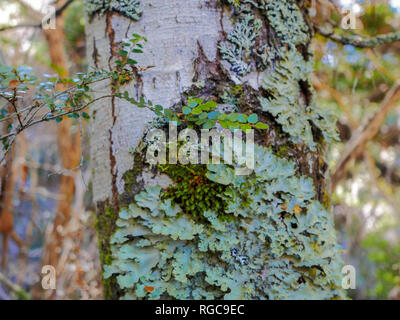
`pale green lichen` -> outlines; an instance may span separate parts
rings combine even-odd
[[[336,117],[329,109],[319,107],[315,102],[313,88],[309,78],[313,65],[311,52],[306,51],[311,35],[300,8],[295,1],[273,0],[244,1],[229,0],[228,3],[233,6],[236,18],[234,30],[228,37],[229,45],[225,43],[220,46],[222,57],[231,64],[231,69],[241,76],[253,70],[266,70],[262,86],[269,94],[259,97],[262,111],[267,112],[274,116],[277,123],[281,125],[283,131],[288,134],[293,143],[302,143],[312,150],[316,151],[317,143],[322,142],[318,135],[320,132],[327,143],[337,140]],[[266,41],[260,38],[256,49],[255,42],[260,33],[262,22],[254,16],[266,16],[276,36]],[[306,52],[299,51],[299,46],[303,48]],[[225,100],[230,98],[226,93]]]
[[[310,39],[309,29],[306,23],[305,23],[303,15],[300,9],[294,0],[260,0],[260,6],[263,10],[261,11],[264,13],[280,40],[282,42],[294,48],[298,45],[307,43]]]
[[[233,219],[221,219],[221,214],[209,206],[201,210],[203,215],[195,215],[173,201],[182,199],[164,196],[169,193],[159,186],[149,187],[137,194],[130,205],[120,210],[115,232],[109,241],[112,246],[112,258],[109,265],[104,265],[104,279],[115,279],[124,294],[123,299],[326,299],[345,297],[341,287],[341,263],[331,214],[316,200],[312,179],[302,176],[297,176],[294,164],[277,156],[264,147],[255,146],[255,170],[250,176],[238,176],[234,174],[235,167],[222,164],[208,166],[205,175],[210,182],[223,187],[223,191],[211,196],[218,197],[224,204],[224,214]],[[309,40],[309,30],[295,1],[271,0],[227,0],[234,8],[236,16],[234,30],[220,47],[222,57],[231,63],[233,71],[241,76],[259,67],[257,59],[261,57],[262,69],[268,72],[263,85],[268,94],[268,98],[259,98],[264,111],[272,114],[294,141],[302,141],[311,148],[316,147],[311,130],[312,126],[318,127],[327,140],[335,136],[334,123],[326,112],[318,111],[312,96],[304,106],[298,103],[302,92],[301,83],[308,85],[312,65],[297,50],[296,45],[305,45]],[[89,16],[113,10],[137,20],[140,13],[138,1],[128,1],[129,10],[117,8],[112,3],[126,3],[119,1],[102,1],[90,0],[88,10]],[[261,22],[257,17],[266,16],[279,39],[270,48],[270,43],[255,44],[261,28]],[[292,119],[301,120],[293,124]]]
[[[314,198],[314,191],[311,179],[295,175],[294,165],[290,162],[279,158],[266,148],[256,145],[255,170],[251,176],[237,176],[229,174],[235,168],[223,164],[210,166],[212,173],[209,178],[218,183],[222,181],[230,187],[221,195],[228,203],[227,213],[236,217],[232,222],[222,221],[212,209],[204,212],[205,221],[198,221],[162,198],[162,191],[159,186],[147,188],[135,197],[136,202],[120,211],[117,230],[112,239],[113,264],[105,267],[105,278],[116,277],[120,287],[125,293],[125,299],[156,299],[165,298],[188,299],[326,299],[343,297],[340,287],[340,259],[331,215]],[[232,178],[224,179],[227,174]]]
[[[89,17],[93,17],[96,14],[103,15],[107,12],[111,11],[116,12],[125,16],[133,20],[139,20],[142,10],[140,7],[140,2],[137,0],[85,0],[85,9]]]
[[[309,80],[309,74],[311,73],[313,64],[309,61],[305,61],[301,54],[293,50],[286,50],[281,60],[275,67],[275,71],[265,75],[262,86],[271,94],[269,98],[260,97],[259,99],[263,110],[272,114],[285,132],[289,134],[294,143],[304,142],[311,150],[315,150],[316,144],[313,137],[312,128],[313,125],[320,129],[326,141],[330,142],[338,139],[338,134],[336,128],[336,116],[325,109],[320,109],[315,102],[313,92]],[[304,93],[301,87],[302,84],[307,87],[308,92]],[[304,101],[300,101],[302,94]],[[311,101],[305,101],[308,97]]]
[[[231,70],[240,75],[244,75],[252,70],[250,65],[251,57],[257,36],[258,37],[262,24],[261,20],[255,19],[253,14],[249,13],[244,15],[235,26],[233,31],[227,36],[228,43],[225,43],[219,46],[220,51],[223,59],[227,60],[232,65]]]

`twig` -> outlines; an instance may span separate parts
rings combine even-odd
[[[327,31],[320,27],[315,25],[314,28],[319,34],[332,40],[346,45],[352,45],[359,48],[373,48],[383,44],[386,44],[395,42],[400,41],[400,31],[385,34],[374,37],[367,37],[369,38],[358,36],[353,36],[347,37],[336,34],[332,31]]]
[[[112,95],[105,95],[92,100],[84,105],[78,108],[69,110],[65,112],[49,117],[45,116],[39,119],[32,121],[31,120],[22,127],[23,128],[19,127],[14,131],[9,133],[2,136],[0,136],[0,141],[7,138],[12,137],[13,137],[13,139],[9,144],[9,148],[5,151],[0,160],[0,165],[4,160],[17,135],[24,130],[34,125],[42,122],[47,121],[53,120],[64,116],[70,114],[82,111],[92,104],[93,103],[99,100],[112,97]]]

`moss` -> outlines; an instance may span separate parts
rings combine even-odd
[[[278,156],[281,158],[288,158],[290,150],[292,150],[286,145],[282,145],[284,146],[280,146],[278,150],[277,155]]]
[[[105,203],[99,203],[96,212],[95,223],[95,227],[97,231],[98,238],[99,256],[103,271],[104,271],[104,266],[113,264],[112,252],[111,248],[110,239],[116,228],[116,221],[118,217],[118,210],[113,209]],[[103,294],[105,299],[117,299],[119,292],[115,277],[113,277],[106,279],[104,277],[102,278],[103,284]]]
[[[134,160],[134,164],[133,169],[126,171],[123,176],[124,186],[124,193],[120,196],[120,200],[122,205],[126,205],[132,202],[134,195],[140,192],[144,188],[143,184],[138,182],[138,176],[142,173],[144,168],[147,166],[144,159],[143,155],[138,151],[132,152]]]
[[[31,300],[31,298],[27,292],[22,289],[20,290],[15,291],[15,295],[18,301],[19,300]]]
[[[226,201],[220,196],[228,190],[226,186],[210,181],[206,176],[207,170],[207,166],[203,165],[191,165],[170,164],[157,166],[161,172],[166,174],[176,183],[167,188],[163,193],[162,198],[171,200],[182,208],[185,213],[196,219],[204,220],[203,213],[211,209],[215,210],[220,219],[229,220],[232,216],[226,214]]]
[[[331,198],[326,189],[323,189],[322,192],[322,198],[321,203],[325,209],[329,210],[331,208],[332,202]]]

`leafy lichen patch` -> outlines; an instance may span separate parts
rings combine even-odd
[[[113,263],[105,267],[105,279],[115,275],[120,287],[125,291],[125,298],[136,298],[156,299],[165,298],[188,299],[253,299],[258,298],[281,299],[300,298],[321,299],[341,297],[339,266],[341,262],[335,242],[336,238],[331,215],[314,199],[315,195],[311,179],[295,175],[294,165],[289,161],[281,159],[264,147],[256,146],[256,171],[250,176],[236,176],[229,184],[229,189],[219,195],[228,203],[225,212],[236,217],[231,221],[221,220],[215,210],[209,209],[203,213],[204,220],[197,220],[170,199],[162,199],[162,187],[149,187],[135,197],[135,201],[120,211],[117,223],[120,227],[113,237]],[[226,172],[235,168],[223,164],[212,167],[212,179],[216,184]],[[333,290],[324,290],[327,286]]]

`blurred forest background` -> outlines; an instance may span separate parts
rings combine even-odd
[[[352,299],[400,299],[400,99],[387,99],[400,77],[400,43],[387,44],[371,49],[358,49],[351,45],[342,45],[317,34],[313,41],[316,62],[313,82],[318,95],[318,103],[333,111],[339,119],[337,124],[341,140],[328,150],[327,155],[331,169],[333,212],[345,263],[354,266],[357,272],[357,288],[348,292]],[[54,122],[42,123],[21,133],[8,157],[8,168],[1,175],[4,192],[0,209],[0,238],[7,233],[11,238],[7,249],[1,248],[3,263],[0,273],[0,299],[13,299],[20,287],[34,299],[102,299],[102,293],[94,214],[91,204],[90,165],[87,130],[90,121],[70,118],[58,124]],[[68,76],[87,70],[85,46],[85,21],[83,0],[0,0],[0,65],[31,66],[38,77]],[[400,0],[342,0],[334,1],[313,1],[315,10],[314,23],[320,26],[340,24],[343,15],[341,9],[351,9],[357,16],[356,30],[343,30],[343,34],[352,35],[374,36],[400,30]],[[363,124],[372,122],[377,125],[377,132],[361,149],[351,152],[350,161],[344,160],[352,136]],[[41,287],[41,267],[49,264],[55,266],[57,271],[57,290],[44,291]],[[41,21],[48,11],[49,4],[57,7],[56,30],[41,29]],[[8,215],[13,217],[13,229],[6,231],[4,218]],[[0,103],[0,114],[4,107]]]

